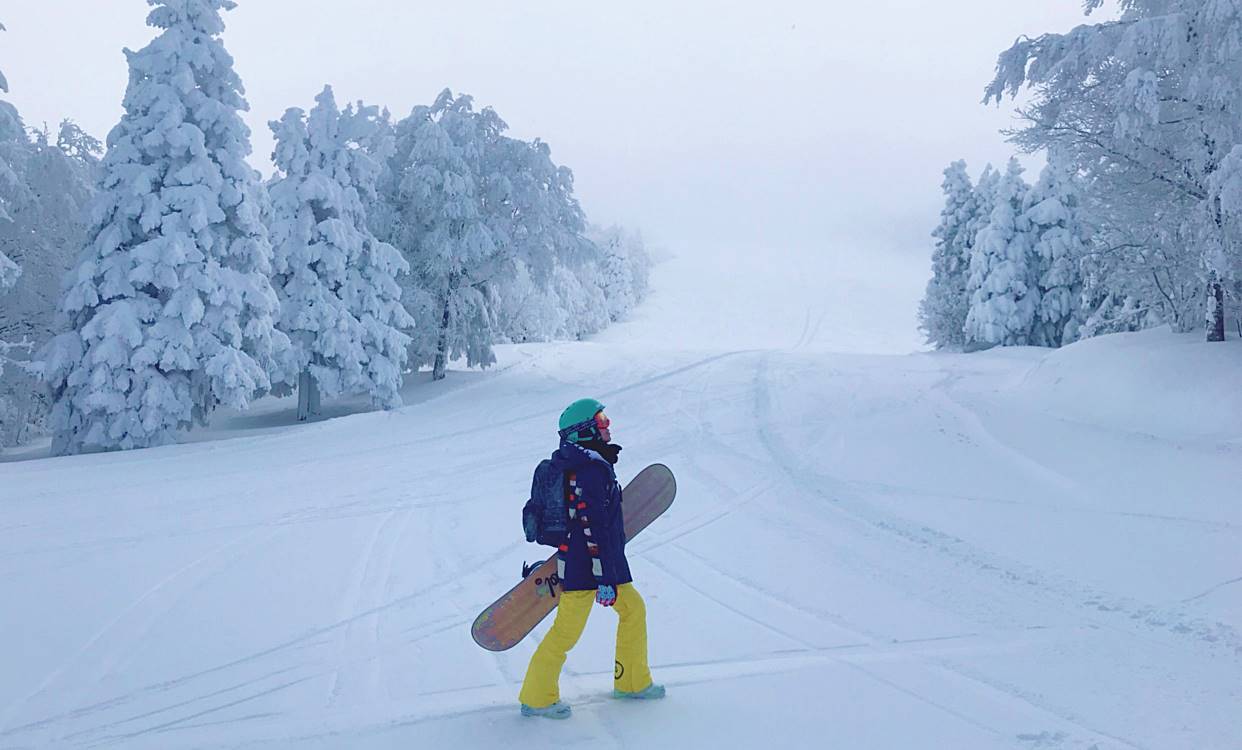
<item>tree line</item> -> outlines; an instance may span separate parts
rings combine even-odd
[[[1222,0],[1122,0],[1117,19],[1078,27],[1068,33],[1023,37],[999,56],[995,77],[985,90],[985,104],[1029,92],[1031,102],[1019,109],[1020,126],[1006,134],[1025,153],[1046,152],[1049,164],[1035,185],[1027,185],[1016,160],[1002,173],[988,167],[974,182],[960,161],[945,171],[946,204],[934,234],[933,275],[920,309],[920,321],[930,343],[942,348],[974,349],[997,345],[1060,346],[1090,336],[1167,325],[1182,332],[1203,328],[1209,341],[1224,341],[1231,320],[1242,335],[1242,131],[1242,7]],[[1098,11],[1104,0],[1087,0],[1086,12]]]
[[[554,163],[548,143],[513,138],[500,115],[448,90],[402,119],[362,102],[339,106],[331,87],[325,87],[309,110],[293,107],[272,123],[275,175],[266,182],[247,162],[251,149],[242,84],[223,42],[223,12],[235,8],[234,0],[150,0],[156,38],[140,51],[126,51],[130,73],[120,121],[103,145],[67,121],[56,137],[26,128],[13,105],[0,99],[0,362],[0,445],[47,430],[57,454],[165,445],[221,407],[245,408],[263,395],[298,395],[298,418],[313,416],[324,398],[366,394],[378,407],[397,407],[404,377],[424,366],[442,380],[451,361],[487,368],[499,343],[583,337],[623,317],[645,296],[650,259],[640,236],[622,229],[592,227],[575,197],[572,171]]]

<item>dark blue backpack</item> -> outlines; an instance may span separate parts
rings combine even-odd
[[[530,497],[523,509],[523,525],[527,541],[558,548],[565,540],[568,534],[569,522],[568,509],[565,498],[564,474],[555,468],[550,460],[546,459],[539,463],[534,472]]]

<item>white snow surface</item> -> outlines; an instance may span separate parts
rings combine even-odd
[[[247,414],[223,414],[186,444],[124,453],[49,459],[29,450],[0,465],[0,748],[629,748],[696,747],[1213,750],[1242,743],[1242,429],[1242,342],[1213,345],[1162,331],[1100,338],[1055,351],[1018,348],[966,355],[890,353],[915,336],[883,317],[913,321],[917,279],[905,298],[863,278],[785,272],[758,259],[732,272],[747,288],[731,294],[728,267],[687,278],[688,259],[657,266],[652,300],[633,319],[590,342],[501,347],[496,368],[407,383],[401,411],[348,414],[364,404],[330,404],[325,422],[293,425],[294,403],[266,401]],[[561,682],[575,716],[561,723],[519,717],[516,696],[529,656],[548,623],[509,653],[484,652],[470,640],[470,622],[542,552],[521,540],[519,513],[535,462],[553,449],[555,419],[566,402],[589,394],[607,403],[627,479],[650,462],[666,462],[679,477],[679,499],[628,551],[638,586],[647,600],[653,672],[670,690],[663,703],[611,701],[613,614],[597,608]],[[882,316],[852,318],[843,311],[870,309]]]

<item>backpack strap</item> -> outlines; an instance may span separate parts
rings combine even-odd
[[[571,524],[576,520],[580,500],[577,489],[575,472],[564,472],[563,477],[563,495],[568,511],[569,520]],[[566,567],[569,550],[568,529],[566,537],[558,549],[558,574],[563,582],[566,575]]]

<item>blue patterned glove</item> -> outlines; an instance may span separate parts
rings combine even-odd
[[[617,597],[616,591],[614,587],[610,585],[600,585],[597,591],[596,602],[605,607],[611,607],[616,603]]]

